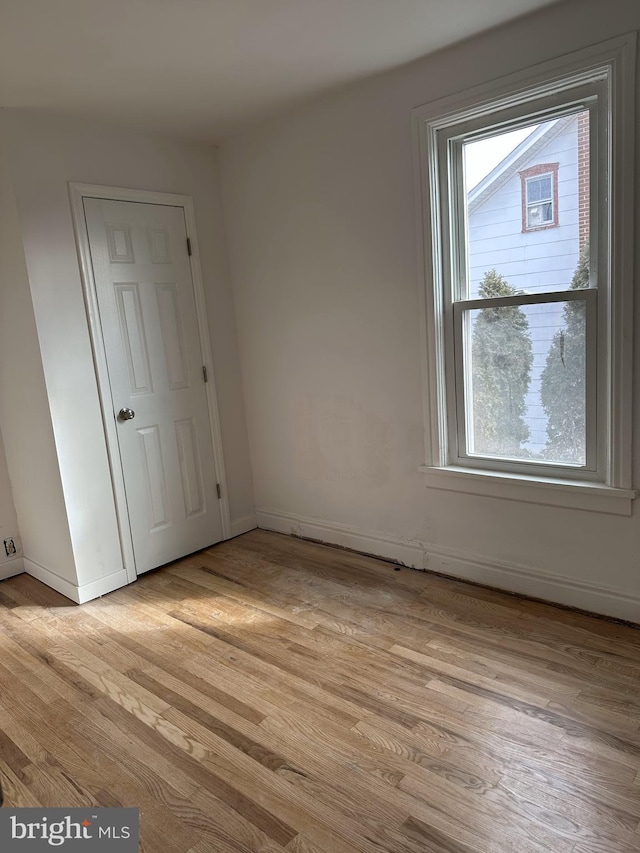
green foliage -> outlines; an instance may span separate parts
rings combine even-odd
[[[590,255],[589,248],[589,244],[586,242],[580,254],[578,263],[571,282],[570,289],[574,290],[581,289],[587,289],[590,283],[589,278]]]
[[[545,457],[552,460],[581,464],[585,463],[585,401],[586,357],[585,334],[586,327],[585,302],[566,302],[563,312],[563,328],[554,335],[541,377],[541,401],[548,419]],[[587,243],[582,251],[570,286],[572,290],[589,288],[589,247]]]
[[[478,315],[474,326],[472,344],[474,431],[474,450],[480,454],[520,457],[527,454],[521,445],[529,439],[529,428],[524,419],[526,408],[525,400],[529,385],[533,357],[528,321],[524,312],[516,306],[483,309]],[[481,298],[511,296],[519,292],[493,269],[486,273],[479,287],[479,294]]]

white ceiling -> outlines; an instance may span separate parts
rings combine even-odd
[[[449,44],[543,6],[556,0],[100,0],[0,0],[0,105],[106,118],[175,134],[213,140],[237,131],[248,123],[287,108],[323,90],[405,63]]]

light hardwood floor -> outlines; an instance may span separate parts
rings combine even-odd
[[[321,853],[629,853],[640,850],[640,630],[391,565],[369,558],[259,530],[141,577],[138,583],[79,608],[24,574],[0,584],[0,773],[8,806],[140,806],[142,850],[148,853]]]

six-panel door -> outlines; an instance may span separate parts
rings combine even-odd
[[[100,318],[105,347],[137,574],[144,572],[223,539],[203,367],[183,208],[170,206],[85,198],[84,204]]]

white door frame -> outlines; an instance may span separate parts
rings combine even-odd
[[[216,479],[221,488],[220,509],[223,539],[231,538],[231,529],[220,423],[202,274],[200,262],[193,199],[188,196],[150,191],[111,187],[71,182],[69,188],[71,207],[80,264],[87,315],[111,474],[120,538],[123,563],[129,583],[137,579],[135,561],[115,419],[113,415],[113,403],[107,367],[107,360],[100,318],[83,203],[83,198],[91,198],[179,207],[184,211],[187,236],[191,245],[190,265],[194,292],[203,366],[207,369],[206,391],[208,404]]]

